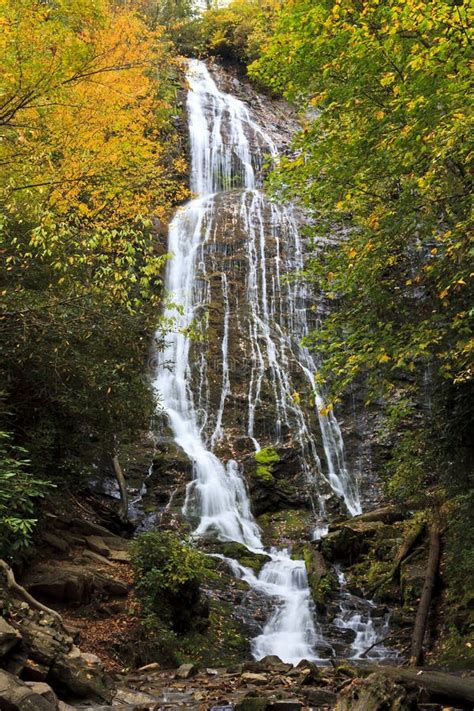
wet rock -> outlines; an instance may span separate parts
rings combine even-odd
[[[308,581],[312,596],[317,608],[320,612],[324,611],[328,601],[337,586],[336,578],[329,568],[321,551],[311,544],[306,544],[295,551],[296,555],[304,559],[308,577]]]
[[[198,670],[197,666],[191,663],[187,663],[189,664],[184,664],[179,667],[176,673],[177,678],[183,679],[187,679],[196,674]]]
[[[415,711],[418,707],[416,699],[416,693],[413,689],[409,689],[379,673],[373,673],[365,679],[356,679],[345,689],[339,695],[336,707],[337,711]]]
[[[257,575],[265,564],[271,560],[270,556],[263,554],[258,554],[251,551],[244,545],[236,542],[221,543],[217,548],[226,557],[236,560],[243,566],[251,568]]]
[[[296,700],[282,700],[272,701],[267,704],[266,711],[299,711],[303,708],[303,704]]]
[[[301,679],[300,683],[303,685],[315,684],[319,683],[322,677],[322,673],[320,669],[317,665],[312,662],[306,662],[305,665],[297,669],[301,675]]]
[[[4,656],[8,652],[21,640],[21,636],[19,632],[9,624],[6,621],[3,617],[0,617],[0,656]]]
[[[0,708],[9,711],[56,711],[57,707],[56,697],[50,688],[45,685],[41,684],[43,694],[39,693],[35,689],[3,670],[0,670]],[[44,695],[47,687],[48,694]]]

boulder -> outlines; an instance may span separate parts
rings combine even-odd
[[[378,521],[372,522],[364,522],[348,523],[341,525],[335,530],[328,533],[320,543],[320,549],[326,559],[332,562],[339,562],[347,565],[351,565],[357,562],[361,556],[369,552],[371,541],[377,532],[384,527],[382,523]]]
[[[266,711],[299,711],[303,708],[303,704],[297,700],[290,699],[286,700],[279,700],[271,701],[267,704]]]
[[[332,708],[335,707],[337,700],[337,694],[329,690],[323,689],[316,689],[313,688],[302,691],[307,701],[308,705],[317,708],[321,706],[328,706]]]
[[[176,673],[176,677],[182,679],[187,679],[196,674],[198,670],[197,666],[191,663],[187,663],[189,664],[184,664],[179,667]]]
[[[23,617],[18,623],[22,635],[24,647],[28,650],[28,655],[31,659],[40,664],[49,665],[59,656],[68,652],[71,648],[73,644],[72,638],[67,635],[65,631],[59,628],[56,624],[46,625],[40,625],[39,622],[42,618],[38,616],[36,617]]]
[[[70,548],[68,541],[64,538],[50,532],[43,532],[41,535],[42,540],[46,543],[52,548],[62,553],[67,553]]]
[[[110,548],[105,542],[103,538],[99,536],[86,536],[86,543],[90,550],[96,553],[105,557],[109,557],[110,553]]]
[[[26,681],[25,683],[27,687],[31,689],[32,692],[41,696],[48,701],[54,706],[58,705],[57,704],[57,698],[54,692],[49,685],[43,682],[33,681]]]
[[[105,685],[105,675],[103,665],[95,655],[82,652],[74,645],[68,653],[57,658],[51,668],[50,677],[59,689],[63,689],[80,698],[96,698],[110,702],[113,695],[110,689]]]
[[[56,711],[58,708],[57,700],[50,687],[45,684],[40,684],[41,689],[34,685],[32,686],[25,683],[3,670],[0,670],[0,709],[5,709],[5,711]]]
[[[245,567],[252,569],[256,575],[257,575],[265,564],[271,560],[269,556],[263,553],[255,553],[251,551],[243,544],[235,542],[226,542],[218,545],[218,550],[226,557],[235,560]]]
[[[113,534],[106,528],[100,525],[84,519],[73,518],[69,522],[70,527],[74,530],[86,536],[102,536],[112,537]]]
[[[267,670],[276,673],[281,673],[285,674],[292,669],[292,665],[283,662],[278,656],[274,655],[268,655],[261,659],[258,663],[258,667],[263,670]]]
[[[0,617],[0,657],[2,657],[14,647],[21,640],[21,636],[19,632],[9,624],[6,621],[3,617]]]
[[[88,568],[71,564],[50,564],[42,566],[29,574],[25,582],[25,586],[34,597],[45,600],[66,603],[86,603],[99,596],[125,596],[128,592],[128,586],[121,581]]]

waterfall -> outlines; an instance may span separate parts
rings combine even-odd
[[[234,222],[244,226],[246,271],[244,328],[250,344],[250,374],[247,393],[246,434],[259,450],[255,417],[262,405],[262,387],[266,382],[271,390],[275,414],[275,436],[279,438],[283,427],[291,432],[307,479],[317,487],[318,477],[324,477],[352,514],[361,512],[357,488],[345,465],[341,431],[334,415],[321,416],[322,396],[314,392],[327,469],[325,474],[317,452],[316,438],[295,395],[292,371],[299,370],[314,391],[315,364],[310,353],[299,344],[308,331],[304,289],[296,284],[283,285],[280,273],[282,233],[292,256],[284,265],[286,269],[303,267],[303,252],[292,208],[271,204],[259,188],[265,154],[277,159],[276,145],[239,99],[220,91],[204,63],[190,59],[188,74],[189,89],[187,99],[191,156],[191,189],[195,197],[178,211],[170,226],[168,250],[170,254],[164,285],[171,298],[164,317],[174,320],[174,329],[158,359],[155,387],[164,406],[176,444],[185,452],[193,466],[193,478],[187,488],[184,515],[196,523],[195,536],[215,536],[224,541],[236,541],[257,552],[263,549],[260,530],[252,515],[248,494],[238,463],[233,458],[225,462],[213,451],[224,435],[226,405],[231,392],[229,356],[230,302],[231,287],[227,274],[220,273],[220,286],[224,307],[223,331],[220,344],[221,382],[218,412],[210,413],[208,365],[205,356],[195,357],[189,332],[209,303],[210,292],[203,249],[215,239],[215,222],[221,209],[220,198],[229,194]],[[228,561],[235,574],[245,579],[251,587],[272,598],[275,604],[261,634],[251,644],[256,659],[272,653],[289,662],[318,658],[318,650],[326,646],[317,625],[303,560],[293,560],[287,550],[271,550],[270,559],[258,576],[234,561]],[[275,264],[270,280],[267,242],[275,243]],[[324,498],[319,496],[319,513],[324,519]]]

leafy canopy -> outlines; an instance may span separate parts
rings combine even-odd
[[[472,13],[469,4],[444,0],[433,4],[422,0],[359,3],[354,0],[290,0],[277,13],[274,35],[260,45],[260,57],[250,68],[250,76],[303,107],[303,127],[295,142],[295,154],[283,159],[272,184],[282,197],[297,197],[313,217],[311,258],[302,277],[334,303],[320,330],[311,333],[306,342],[323,356],[320,381],[329,389],[329,397],[337,401],[357,377],[365,377],[368,400],[381,396],[389,403],[392,426],[403,423],[416,430],[394,456],[405,471],[404,482],[410,477],[410,461],[422,463],[420,479],[429,477],[429,471],[453,472],[453,456],[437,458],[439,443],[465,455],[472,410],[469,405],[472,377],[472,287],[470,230],[472,226],[471,176],[472,160],[472,111],[469,99]],[[432,402],[416,425],[413,417],[425,399],[428,386]]]

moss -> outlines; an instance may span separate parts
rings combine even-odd
[[[337,586],[336,577],[327,569],[321,554],[310,544],[306,544],[295,548],[293,557],[300,558],[304,560],[308,578],[308,584],[311,591],[314,602],[319,610],[323,610],[326,605],[331,594],[333,593]]]
[[[257,575],[263,566],[270,561],[270,557],[264,554],[257,554],[249,551],[245,545],[234,542],[230,542],[221,545],[222,554],[237,561],[242,565],[252,569]]]
[[[311,526],[311,512],[299,509],[286,509],[280,511],[262,514],[258,520],[259,524],[263,531],[266,543],[270,545],[281,543],[282,540],[298,541],[307,539]]]
[[[249,655],[248,640],[240,631],[238,621],[233,618],[233,605],[212,599],[210,606],[209,626],[204,632],[189,634],[179,640],[177,652],[181,663],[189,662],[198,663],[204,666],[213,665],[227,666],[241,661]]]
[[[280,456],[274,447],[266,447],[255,453],[256,469],[255,473],[258,479],[267,483],[272,483],[274,479],[273,473],[274,465],[280,462]]]

